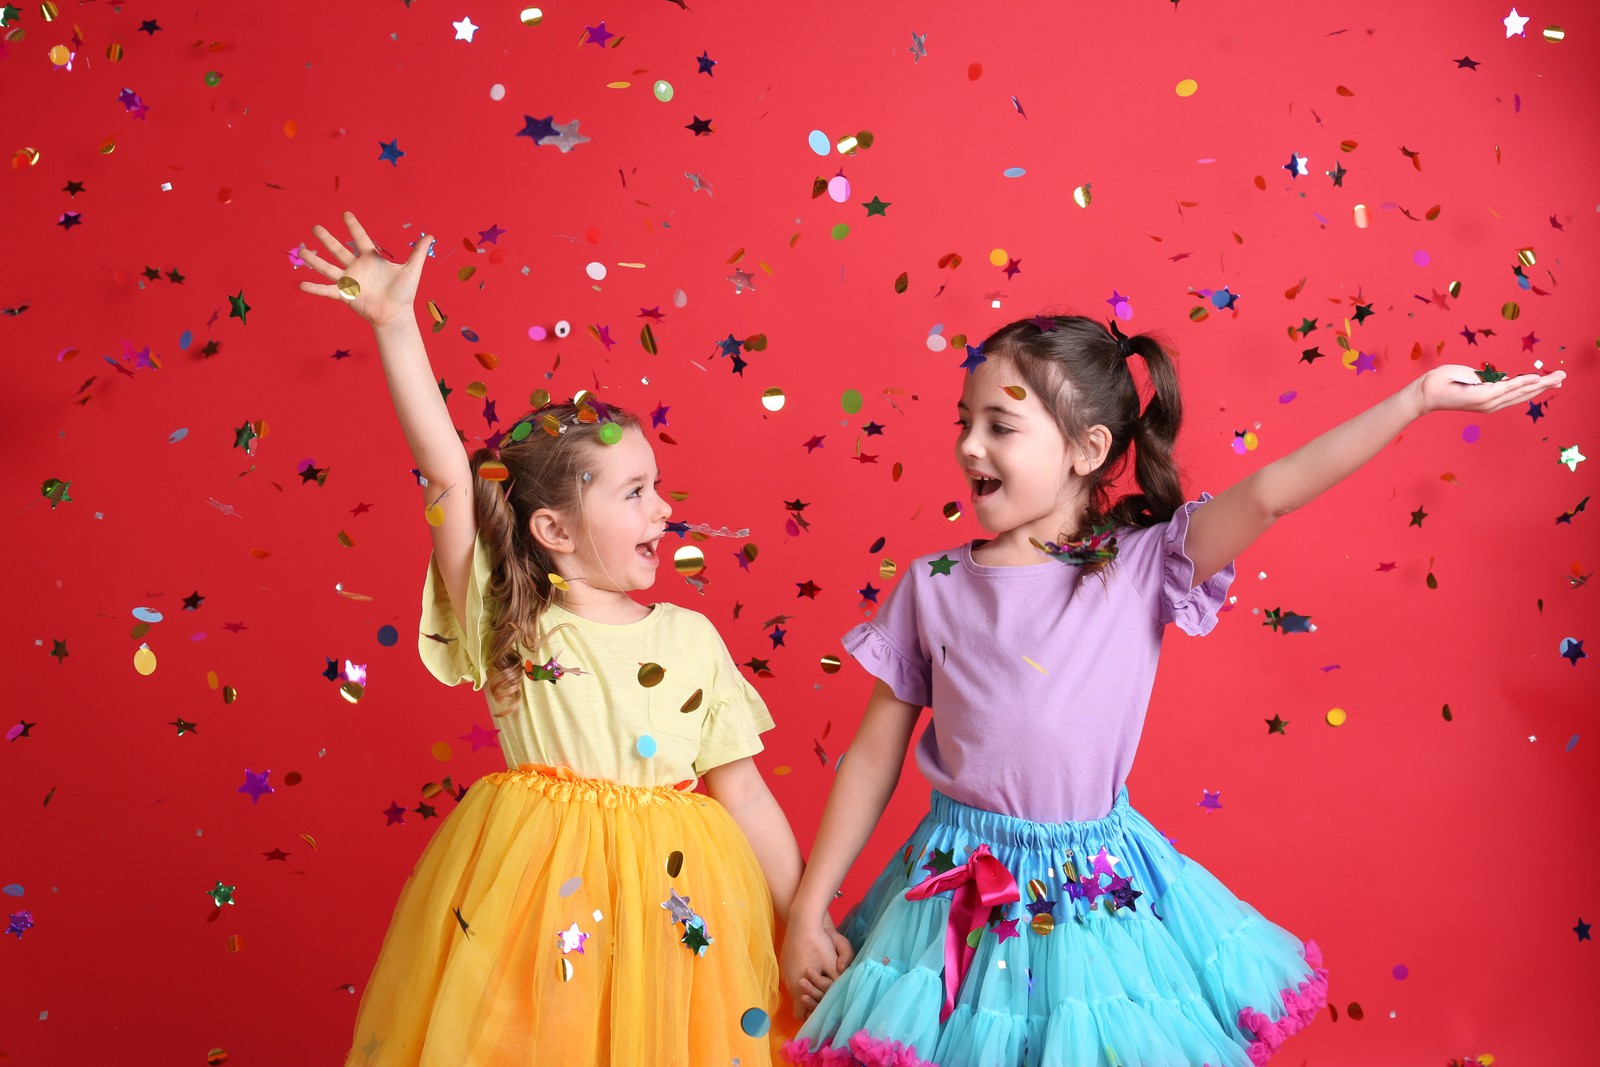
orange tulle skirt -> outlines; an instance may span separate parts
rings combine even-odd
[[[669,787],[638,788],[576,777],[570,771],[528,765],[480,778],[434,834],[402,892],[362,1001],[346,1066],[525,1067],[538,1064],[685,1067],[770,1064],[774,1048],[795,1028],[786,999],[780,1006],[771,898],[753,851],[738,826],[712,797]]]

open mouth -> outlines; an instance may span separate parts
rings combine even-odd
[[[998,490],[1001,484],[1001,479],[976,475],[970,477],[974,497],[979,498],[989,495]]]
[[[652,563],[657,562],[657,541],[650,541],[636,545],[636,552],[644,559]]]

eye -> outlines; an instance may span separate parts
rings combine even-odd
[[[1014,429],[999,423],[991,425],[991,431],[999,435],[1008,435],[1014,433]]]
[[[963,429],[967,429],[969,425],[966,419],[957,419],[955,425]]]

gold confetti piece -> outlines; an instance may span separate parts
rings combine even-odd
[[[1558,43],[1564,39],[1564,31],[1560,26],[1552,25],[1547,27],[1543,31],[1543,37],[1547,42],[1554,43]]]
[[[297,835],[311,847],[313,851],[317,851],[318,847],[315,838],[311,835],[307,833],[302,833]]]
[[[842,666],[840,658],[834,655],[830,654],[822,657],[820,663],[821,668],[825,674],[834,674],[838,673]]]
[[[345,547],[354,547],[354,542],[350,535],[345,530],[340,530],[337,535],[340,543]]]
[[[440,741],[434,743],[431,747],[431,753],[434,758],[442,762],[450,759],[453,752],[452,746],[447,742]]]
[[[897,571],[897,565],[893,560],[885,559],[880,562],[879,569],[880,579],[885,580],[893,579]]]
[[[1192,308],[1189,313],[1189,317],[1193,323],[1203,321],[1209,317],[1209,312],[1204,306]]]
[[[427,307],[434,324],[436,330],[444,325],[447,319],[434,301],[430,300],[427,303]]]
[[[509,470],[503,461],[493,459],[489,459],[482,462],[477,469],[478,476],[486,481],[503,482],[509,478]]]
[[[650,324],[647,323],[642,327],[640,335],[640,342],[645,351],[651,355],[656,355],[658,350],[654,334]]]
[[[758,333],[751,335],[743,341],[744,350],[750,352],[760,352],[765,351],[768,345],[768,340],[765,334]]]
[[[237,702],[239,697],[239,692],[235,686],[224,686],[222,690],[223,700],[225,705],[231,705]]]
[[[747,543],[742,547],[741,552],[747,562],[755,562],[759,552],[758,546],[753,543]]]
[[[471,265],[468,265],[461,268],[457,271],[457,275],[458,281],[465,282],[475,275],[477,268]]]
[[[219,1047],[209,1050],[206,1056],[206,1062],[209,1067],[222,1067],[228,1060],[229,1056],[225,1049]]]
[[[1182,98],[1186,98],[1194,95],[1198,88],[1198,82],[1194,79],[1183,79],[1178,82],[1175,87],[1175,94]]]
[[[1048,672],[1044,668],[1027,656],[1023,656],[1024,661],[1042,674],[1047,676]]]
[[[550,583],[554,588],[563,592],[570,592],[570,584],[560,575],[551,571],[547,576]]]
[[[1348,88],[1342,85],[1338,85],[1335,90],[1338,95],[1346,97],[1351,97],[1356,96],[1354,92]]]
[[[1515,301],[1505,303],[1500,310],[1503,318],[1509,321],[1514,320],[1520,317],[1520,306]]]
[[[236,953],[242,950],[244,946],[244,939],[239,935],[235,934],[228,937],[226,944],[227,951],[231,953]]]
[[[674,554],[674,567],[679,575],[687,578],[701,573],[704,569],[704,555],[701,549],[693,545],[685,545],[678,548]]]
[[[629,87],[631,83],[626,81],[615,81],[606,83],[606,87],[610,89],[625,89]]]
[[[1520,262],[1526,266],[1534,266],[1536,262],[1535,251],[1532,247],[1518,250],[1517,255]]]
[[[65,66],[72,60],[73,52],[65,45],[57,44],[48,51],[48,56],[52,64],[58,67]]]
[[[838,141],[835,146],[836,150],[841,154],[850,154],[854,152],[860,143],[858,138],[854,136],[846,136]]]
[[[537,7],[529,7],[523,9],[519,15],[519,19],[522,24],[526,26],[535,26],[540,24],[544,17],[541,9]]]
[[[858,132],[855,136],[858,146],[864,150],[870,149],[873,145],[875,140],[874,134],[870,131],[864,130]]]
[[[670,877],[677,878],[681,871],[683,862],[683,852],[675,850],[668,855],[666,866],[666,870]]]
[[[1364,1012],[1361,1006],[1358,1002],[1351,1002],[1348,1006],[1346,1012],[1347,1017],[1354,1021],[1361,1021],[1364,1017]]]
[[[340,686],[340,694],[349,702],[353,704],[359,703],[364,695],[364,686],[354,681],[347,681]]]
[[[689,495],[686,491],[676,490],[672,490],[666,495],[675,503],[680,503],[687,499]]]
[[[557,968],[558,975],[563,982],[570,982],[574,973],[573,964],[567,959],[563,957],[558,960]]]
[[[652,688],[664,681],[665,670],[658,664],[652,662],[640,665],[637,677],[639,682],[643,687]]]
[[[1086,208],[1090,206],[1092,196],[1090,183],[1084,183],[1073,190],[1073,201],[1081,208]]]
[[[1440,205],[1434,205],[1424,216],[1427,221],[1435,221],[1439,216],[1442,209]]]
[[[896,279],[894,283],[894,290],[896,294],[904,294],[907,290],[909,282],[908,281],[908,272],[902,272]]]
[[[113,43],[106,49],[106,56],[109,61],[114,62],[119,62],[123,57],[123,47],[119,44]]]
[[[1024,387],[1015,385],[1003,387],[1004,391],[1013,399],[1020,402],[1026,399],[1026,391]]]
[[[937,264],[940,269],[957,269],[961,264],[962,260],[960,255],[956,253],[946,253],[940,257]]]
[[[1342,708],[1333,708],[1327,712],[1325,718],[1328,724],[1333,727],[1338,727],[1344,725],[1347,720],[1347,714]]]
[[[144,676],[149,676],[156,670],[157,664],[156,656],[146,644],[141,644],[140,648],[134,654],[133,663],[137,672]]]
[[[529,399],[530,406],[536,409],[546,406],[551,402],[551,396],[548,391],[541,388],[531,393]]]
[[[784,407],[786,400],[784,392],[781,388],[772,387],[767,389],[762,393],[761,400],[763,407],[770,411],[775,412],[780,410]]]
[[[1032,918],[1030,922],[1030,927],[1037,935],[1046,936],[1053,932],[1055,922],[1052,915],[1047,912],[1041,912]]]
[[[946,519],[953,522],[960,518],[962,514],[962,509],[959,501],[949,501],[943,507],[943,513]]]
[[[445,515],[442,507],[437,502],[429,505],[425,508],[425,518],[429,525],[433,527],[438,527],[442,525],[445,519]]]
[[[54,21],[59,15],[59,9],[56,3],[51,0],[45,0],[40,6],[40,13],[42,18],[47,22]]]
[[[680,712],[684,714],[689,714],[695,712],[700,707],[703,700],[703,690],[697,689],[684,703],[680,708]]]
[[[997,248],[992,250],[989,256],[989,260],[992,266],[1002,267],[1007,264],[1009,257],[1005,249]]]

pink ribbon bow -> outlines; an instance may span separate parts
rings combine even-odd
[[[983,926],[992,907],[1020,901],[1020,892],[1014,877],[990,851],[984,843],[974,850],[966,863],[930,877],[905,892],[907,900],[919,900],[949,890],[954,890],[947,927],[944,975],[945,997],[940,1017],[941,1025],[953,1012],[957,994],[975,952],[975,947],[969,942],[970,934]]]

